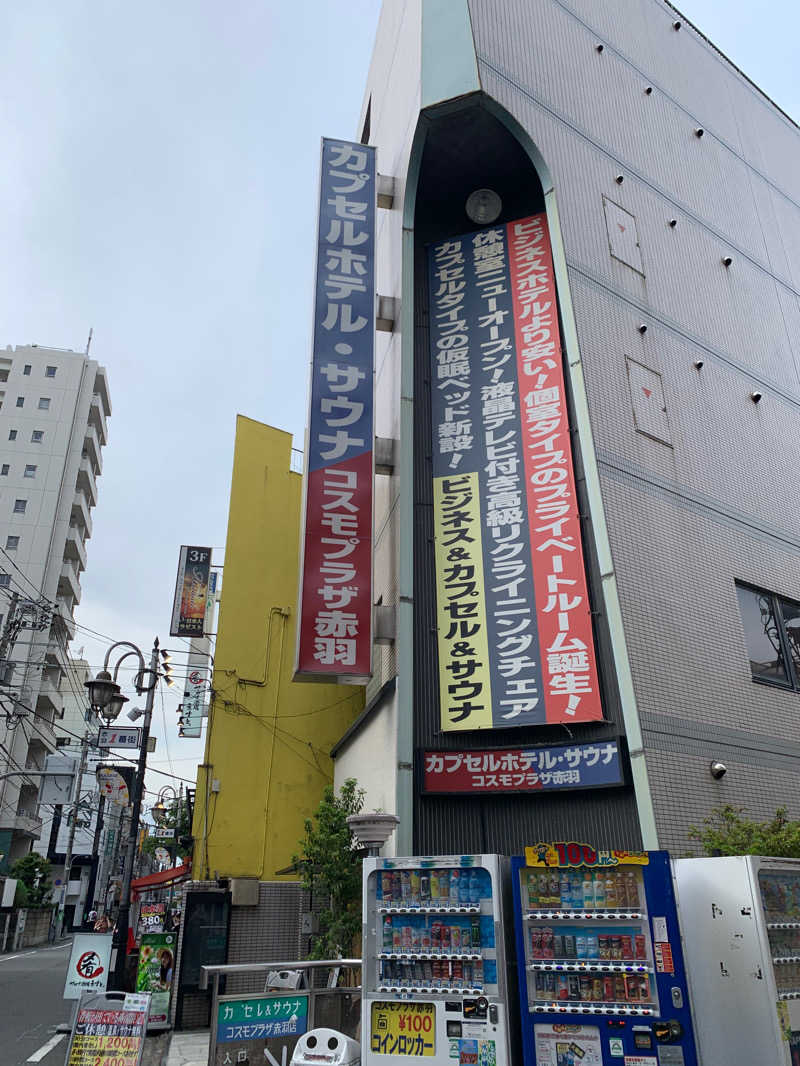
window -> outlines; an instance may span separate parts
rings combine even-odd
[[[23,514],[26,512],[27,500],[25,499],[15,499],[13,511],[14,513]]]
[[[17,429],[13,429],[9,431],[9,441],[12,441],[16,440],[17,436]]]
[[[737,594],[753,679],[786,687],[800,690],[800,605],[770,592],[742,585],[737,585]]]
[[[10,575],[6,573],[0,573],[0,587],[8,587],[10,584]]]
[[[37,466],[33,464],[26,464],[24,472],[24,478],[35,478],[36,474]]]
[[[33,443],[41,443],[43,439],[44,435],[44,431],[40,430],[32,430],[31,441]]]
[[[8,535],[6,542],[6,550],[17,550],[19,546],[20,537],[15,535]]]
[[[18,396],[16,400],[16,407],[21,409],[24,405],[24,397],[20,396]]]
[[[38,403],[38,409],[43,410],[49,410],[50,404],[50,398],[46,397],[40,397]]]
[[[0,475],[4,476],[8,475],[9,471],[9,464],[3,464],[0,468]]]
[[[30,376],[31,372],[32,366],[31,364],[25,364],[23,370],[23,375],[28,376]]]
[[[45,370],[45,376],[48,378],[55,378],[57,369],[57,367],[53,366],[47,366]]]

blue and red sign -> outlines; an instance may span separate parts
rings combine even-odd
[[[323,139],[322,154],[310,409],[305,490],[305,511],[297,674],[305,677],[367,679],[371,673],[373,456],[374,423],[373,391],[375,315],[375,246],[376,178],[375,148],[357,143]]]

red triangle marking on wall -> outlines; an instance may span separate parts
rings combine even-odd
[[[621,231],[621,232],[625,232],[625,226],[619,223],[617,223],[618,226]]]
[[[648,399],[652,394],[652,390],[649,389],[643,386],[642,389]]]

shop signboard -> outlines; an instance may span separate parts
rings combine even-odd
[[[210,1061],[216,1066],[226,1066],[240,1062],[263,1063],[267,1066],[287,1066],[299,1038],[308,1030],[309,994],[302,992],[294,992],[290,995],[268,995],[252,997],[223,996],[218,999],[213,1035],[213,1057]]]
[[[141,746],[142,730],[138,727],[100,727],[97,742],[98,748],[122,748],[137,749]]]
[[[150,1006],[148,1018],[148,1028],[153,1029],[169,1027],[169,1005],[176,951],[176,934],[160,932],[143,932],[141,938],[137,971],[136,990],[141,993],[150,993]],[[161,921],[163,930],[163,911]]]
[[[427,793],[454,794],[497,794],[523,791],[527,792],[608,787],[624,785],[624,777],[618,742],[614,740],[556,746],[458,751],[423,751],[423,791]]]
[[[142,902],[140,905],[137,928],[139,936],[146,933],[162,933],[164,930],[164,922],[167,906],[165,902]]]
[[[371,674],[372,630],[372,551],[374,392],[376,161],[373,146],[323,138],[322,151],[309,416],[304,489],[304,527],[302,540],[296,675],[299,680],[347,680],[364,682]]]
[[[546,216],[539,214],[443,241],[431,247],[429,254],[433,491],[440,704],[442,731],[487,729],[602,720],[602,711],[576,492],[553,268]]]
[[[204,547],[182,545],[180,551],[170,631],[171,636],[185,637],[204,636],[204,622],[206,614],[211,556],[211,547]]]
[[[66,1059],[66,1066],[140,1066],[144,1049],[150,996],[137,994],[110,993],[83,996],[77,1010]]]
[[[76,933],[73,938],[63,995],[63,999],[79,999],[84,992],[102,992],[106,989],[111,955],[112,938],[111,934],[93,933]]]

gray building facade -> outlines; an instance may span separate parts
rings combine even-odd
[[[397,607],[397,647],[380,657],[366,713],[336,751],[336,777],[356,776],[367,786],[367,803],[400,814],[397,853],[484,850],[515,852],[535,839],[583,837],[601,845],[665,847],[680,855],[695,849],[686,832],[722,803],[745,807],[750,817],[767,818],[781,804],[800,817],[800,501],[791,481],[800,450],[800,130],[674,8],[661,0],[416,0],[386,0],[381,18],[358,132],[378,149],[378,170],[395,178],[394,206],[380,213],[378,282],[381,293],[398,299],[401,310],[392,335],[378,338],[377,433],[400,441],[393,477],[379,480],[376,510],[376,584],[383,603]],[[629,767],[627,787],[606,792],[459,801],[419,795],[419,757],[423,748],[562,743],[563,727],[500,731],[496,736],[439,735],[430,494],[430,422],[425,245],[474,228],[463,211],[467,194],[492,187],[504,202],[497,224],[545,210],[552,242],[581,512],[606,722],[573,728],[574,739],[622,738]],[[725,776],[712,776],[711,761],[725,763]]]

